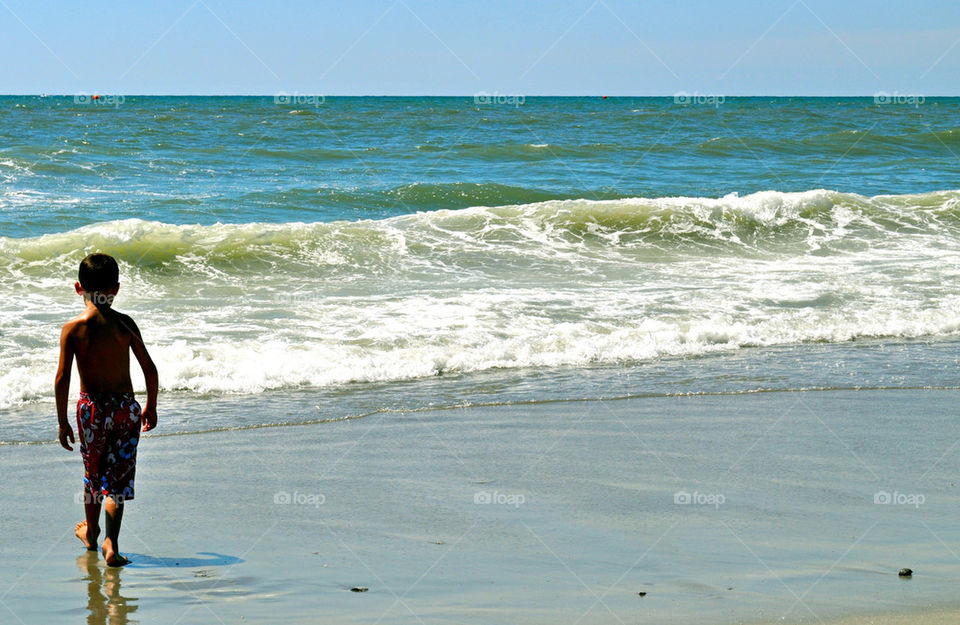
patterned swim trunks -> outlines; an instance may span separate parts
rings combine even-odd
[[[137,448],[141,427],[140,420],[141,408],[132,393],[81,393],[77,406],[77,420],[81,454],[85,470],[84,482],[86,495],[93,501],[101,501],[104,496],[110,495],[123,500],[132,500],[134,496],[134,484]]]

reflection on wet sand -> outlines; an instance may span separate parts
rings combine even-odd
[[[77,565],[88,584],[88,625],[123,625],[140,622],[130,619],[130,615],[138,610],[137,597],[126,597],[121,594],[121,579],[122,569],[107,567],[99,561],[99,554],[95,552],[88,552],[77,559]]]

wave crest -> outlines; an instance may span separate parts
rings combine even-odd
[[[739,255],[844,252],[913,236],[951,240],[960,230],[960,190],[913,195],[869,197],[823,190],[789,193],[770,191],[743,196],[731,195],[720,198],[675,197],[602,200],[551,200],[522,204],[422,212],[376,220],[317,222],[179,225],[133,219],[99,223],[66,232],[21,239],[0,237],[0,268],[66,258],[77,262],[86,250],[107,250],[132,266],[203,262],[238,268],[248,261],[257,269],[264,263],[289,264],[290,271],[306,264],[343,264],[369,268],[380,263],[395,263],[401,255],[423,258],[439,254],[449,260],[459,255],[515,253],[520,256],[550,253],[584,253],[590,258],[640,253],[646,260],[666,260],[687,255]]]

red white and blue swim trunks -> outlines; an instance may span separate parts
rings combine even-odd
[[[101,501],[104,496],[110,495],[116,499],[133,500],[137,449],[141,428],[141,408],[132,393],[81,393],[77,406],[77,420],[81,454],[85,470],[84,483],[86,495],[94,502]]]

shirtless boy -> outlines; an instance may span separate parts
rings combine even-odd
[[[118,539],[125,501],[133,499],[136,455],[140,432],[152,430],[157,424],[156,407],[158,376],[156,368],[142,340],[139,329],[130,317],[112,309],[112,302],[119,289],[119,270],[115,259],[108,255],[98,253],[87,256],[80,265],[75,291],[84,298],[85,308],[81,314],[64,325],[61,334],[60,358],[55,384],[55,391],[60,443],[67,450],[73,451],[74,434],[67,417],[67,405],[73,359],[76,358],[80,382],[80,393],[76,415],[81,454],[85,468],[84,486],[85,520],[77,524],[74,532],[88,550],[97,551],[101,503],[105,510],[105,537],[100,548],[108,566],[122,566],[130,562],[119,552]],[[141,366],[146,382],[147,400],[143,411],[134,397],[130,374],[130,355],[131,350]]]

